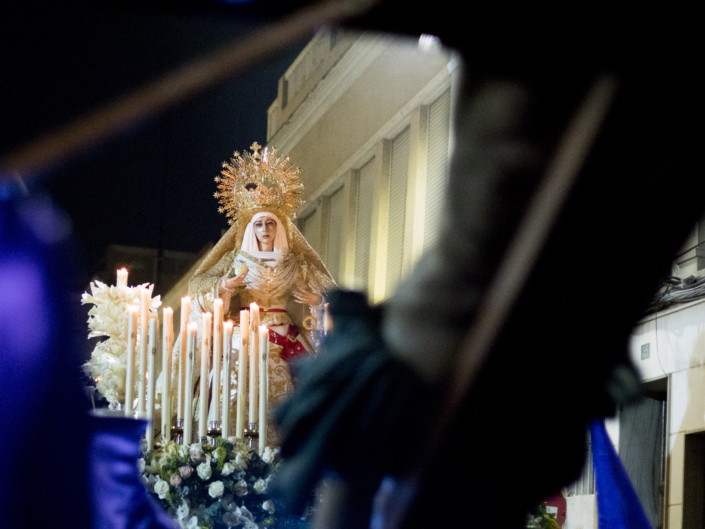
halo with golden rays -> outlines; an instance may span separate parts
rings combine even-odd
[[[231,225],[243,218],[250,217],[259,210],[273,210],[287,217],[295,217],[295,212],[304,202],[302,198],[303,186],[300,180],[300,170],[294,167],[288,157],[278,156],[276,148],[263,148],[255,141],[250,148],[251,152],[246,151],[242,153],[236,151],[229,162],[224,162],[220,176],[214,177],[219,189],[213,196],[221,202],[218,211],[226,214]]]

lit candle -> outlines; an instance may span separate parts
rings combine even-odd
[[[227,439],[229,435],[230,423],[230,408],[229,404],[230,398],[230,366],[233,326],[233,321],[228,321],[223,323],[223,371],[224,375],[223,386],[221,432],[222,437]]]
[[[259,330],[259,387],[259,450],[260,454],[263,452],[267,442],[267,416],[268,394],[268,371],[269,333],[266,325],[260,325]]]
[[[128,272],[127,269],[123,268],[118,270],[117,271],[117,279],[116,286],[119,287],[126,287],[127,285]]]
[[[237,400],[236,435],[237,439],[242,439],[245,425],[245,406],[247,378],[247,367],[249,336],[249,312],[246,310],[240,310],[240,346],[238,358]]]
[[[191,443],[192,437],[193,414],[192,407],[192,392],[189,388],[193,388],[193,378],[194,356],[195,346],[197,331],[197,323],[192,323],[187,326],[187,343],[185,365],[184,408],[184,425],[183,444],[188,447]]]
[[[128,312],[128,331],[127,354],[127,362],[125,388],[125,408],[124,406],[125,417],[134,417],[133,407],[134,399],[133,393],[134,387],[135,357],[135,348],[137,324],[137,315],[139,310],[138,306],[134,305],[129,307]]]
[[[249,409],[248,420],[250,424],[256,423],[258,417],[257,412],[257,373],[258,363],[257,359],[259,348],[259,338],[257,330],[259,326],[259,306],[255,303],[251,303],[250,308],[250,330],[251,342],[249,345],[250,350],[249,361],[250,365],[249,373],[250,377],[249,398]]]
[[[202,314],[202,331],[201,354],[200,388],[199,407],[199,430],[198,434],[200,442],[204,442],[207,435],[208,401],[208,394],[209,382],[208,378],[209,370],[209,361],[211,341],[212,321],[212,315],[209,311]]]
[[[156,317],[149,320],[149,326],[148,367],[146,375],[147,387],[147,397],[146,418],[148,422],[146,430],[147,450],[152,452],[154,435],[153,432],[153,423],[155,403],[155,394],[156,384],[155,367],[157,351],[157,327],[158,321]]]
[[[325,302],[324,309],[324,334],[327,334],[333,328],[333,324],[332,319],[329,313],[329,304]]]
[[[221,351],[223,350],[222,335],[221,331],[223,323],[223,303],[222,299],[218,298],[213,301],[214,312],[213,318],[213,386],[212,397],[213,421],[219,421],[220,417],[220,401],[221,397],[220,393],[221,379]]]
[[[163,311],[162,364],[163,383],[162,390],[162,427],[161,431],[162,435],[166,441],[170,440],[172,419],[171,406],[171,385],[172,363],[173,340],[174,336],[173,329],[173,310],[169,307],[165,307]]]
[[[140,292],[140,299],[141,303],[140,312],[140,341],[138,387],[138,409],[137,414],[138,418],[145,418],[145,393],[146,385],[145,374],[147,361],[148,341],[148,328],[150,297],[149,289],[142,288]]]
[[[180,356],[179,361],[180,365],[179,370],[177,404],[177,420],[185,418],[184,409],[185,392],[188,392],[186,384],[186,371],[185,367],[187,359],[188,335],[188,322],[190,314],[190,297],[186,296],[181,299],[180,341]]]

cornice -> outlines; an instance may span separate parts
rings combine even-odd
[[[355,80],[359,78],[375,59],[381,55],[391,40],[389,36],[379,35],[371,37],[365,35],[359,37],[320,81],[288,119],[270,139],[268,144],[277,148],[279,152],[288,153],[345,92]]]

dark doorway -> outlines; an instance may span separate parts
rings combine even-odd
[[[665,476],[666,417],[667,377],[644,385],[645,397],[637,404],[622,408],[619,415],[619,455],[640,500],[652,528],[663,528]]]
[[[705,432],[699,432],[685,435],[684,487],[683,510],[683,529],[702,529],[705,525]]]

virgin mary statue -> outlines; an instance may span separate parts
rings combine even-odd
[[[201,312],[213,312],[213,299],[222,298],[225,317],[239,323],[240,310],[249,308],[251,301],[259,306],[261,323],[269,328],[269,403],[275,404],[294,390],[288,364],[293,358],[314,352],[311,332],[316,319],[306,315],[322,304],[326,292],[337,286],[318,256],[291,221],[296,209],[303,204],[299,170],[294,168],[287,158],[277,156],[275,149],[260,151],[261,147],[255,142],[251,147],[252,153],[236,153],[217,178],[219,191],[214,194],[220,201],[219,211],[228,214],[231,227],[205,258],[189,282],[191,305],[189,321],[197,323],[201,334]],[[197,337],[194,364],[200,365],[200,341]],[[174,363],[178,363],[180,340],[175,341]],[[231,417],[235,412],[235,398],[231,395]],[[268,438],[277,439],[270,425]],[[199,406],[192,391],[195,411]],[[231,381],[236,382],[234,367]],[[172,388],[177,387],[174,379]]]

